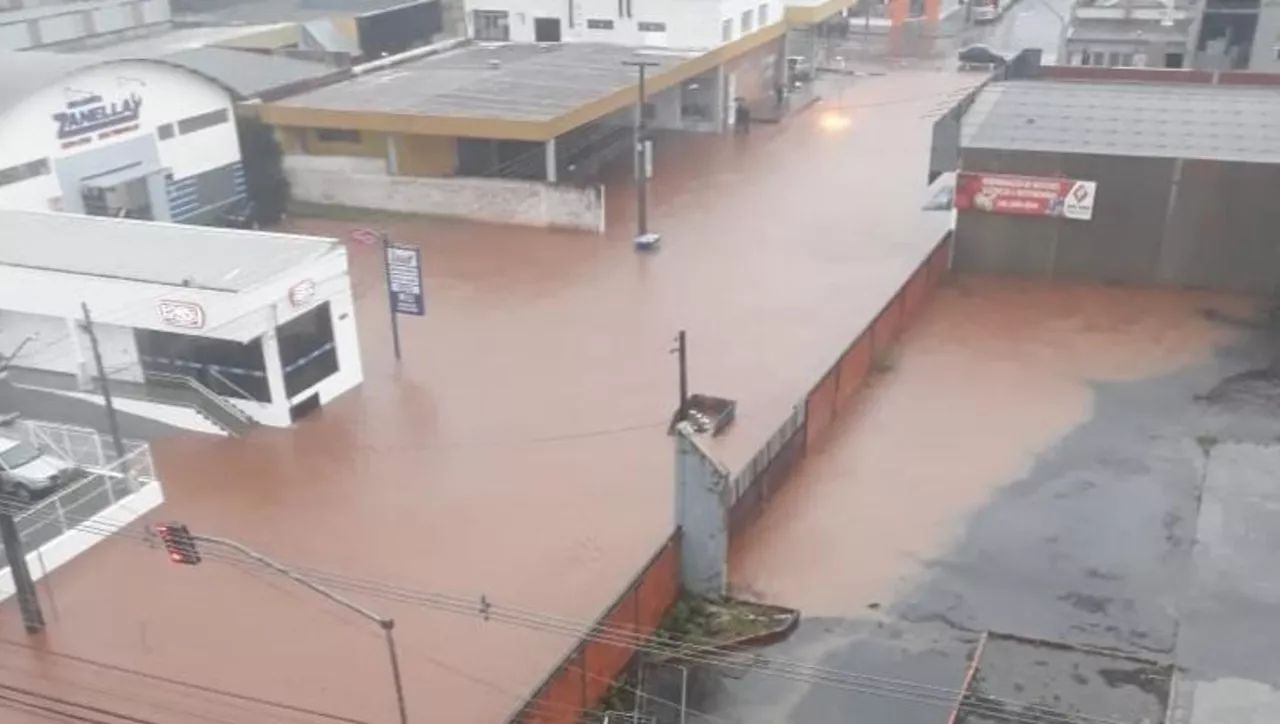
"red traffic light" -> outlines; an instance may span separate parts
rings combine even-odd
[[[179,523],[168,523],[155,526],[155,531],[159,535],[172,562],[187,565],[195,565],[200,563],[202,559],[197,548],[195,540],[186,526]]]

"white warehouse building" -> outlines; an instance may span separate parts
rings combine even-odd
[[[665,47],[683,49],[710,49],[782,21],[786,5],[780,0],[571,0],[567,3],[560,0],[466,0],[467,18],[472,37],[479,40],[523,42],[554,42],[569,41],[606,43],[636,47]]]
[[[285,426],[359,384],[363,378],[345,247],[335,239],[57,213],[0,210],[0,345],[11,383],[96,401],[97,374],[91,342],[82,325],[85,305],[90,309],[107,379],[120,409],[191,429],[240,434],[256,424]]]
[[[0,208],[66,212],[190,223],[210,223],[245,199],[246,191],[231,91],[209,77],[174,63],[157,60],[115,60],[86,56],[27,51],[0,53]]]

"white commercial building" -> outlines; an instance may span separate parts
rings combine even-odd
[[[221,215],[245,200],[246,190],[231,92],[213,79],[174,63],[151,60],[111,60],[87,56],[25,51],[0,54],[0,208],[57,211],[194,223],[216,222]]]
[[[129,411],[190,427],[210,427],[234,434],[255,423],[282,427],[362,382],[362,373],[346,251],[338,241],[310,237],[44,212],[0,211],[0,346],[0,355],[9,357],[12,383],[90,397],[96,374],[91,342],[80,325],[86,305],[92,314],[104,369],[116,396]]]
[[[556,0],[466,0],[467,20],[471,36],[479,40],[525,42],[553,42],[570,41],[606,43],[638,47],[666,47],[684,49],[710,49],[782,21],[785,7],[781,0],[571,0],[567,3]]]

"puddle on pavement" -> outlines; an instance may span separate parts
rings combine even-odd
[[[1231,296],[1169,290],[1142,290],[1087,286],[1049,286],[1009,280],[963,279],[940,290],[927,313],[906,337],[892,369],[877,377],[822,447],[811,455],[745,533],[736,537],[731,561],[733,589],[804,610],[806,615],[852,616],[875,602],[889,601],[956,538],[967,518],[1001,488],[1024,474],[1042,452],[1092,415],[1094,396],[1091,385],[1159,376],[1203,360],[1241,331],[1206,318],[1205,307],[1249,317],[1251,301]]]

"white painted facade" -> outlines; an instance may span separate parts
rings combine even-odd
[[[186,207],[191,192],[178,192],[180,181],[239,164],[240,154],[231,93],[210,79],[172,65],[150,61],[123,61],[91,66],[0,110],[0,208],[83,212],[86,208],[82,192],[87,179],[123,167],[126,182],[132,168],[143,180],[154,219],[179,220],[202,213],[204,204]],[[224,112],[226,121],[182,132],[184,120]],[[92,121],[74,128],[60,120],[70,113],[87,119],[99,116],[101,130],[91,131]]]
[[[92,0],[88,2],[60,2],[26,3],[20,9],[0,10],[0,50],[19,50],[129,32],[166,23],[171,19],[170,0]]]
[[[247,290],[232,292],[59,272],[0,264],[0,353],[9,354],[28,336],[35,336],[11,361],[14,366],[71,374],[92,369],[91,349],[83,334],[75,333],[75,323],[82,318],[81,303],[87,303],[93,313],[109,379],[141,382],[144,372],[133,330],[144,329],[244,342],[260,339],[271,402],[225,397],[261,424],[284,427],[292,424],[291,406],[316,395],[321,406],[360,383],[363,377],[346,251],[336,245],[332,251],[310,262],[295,267]],[[337,358],[337,371],[315,385],[287,395],[277,339],[277,328],[327,302]],[[174,326],[161,311],[173,303],[199,308],[202,322],[198,328]],[[306,288],[305,298],[297,292]]]
[[[710,49],[783,21],[785,5],[781,0],[568,0],[465,0],[468,36],[482,40],[508,40],[514,42],[535,42],[539,40],[537,19],[557,19],[561,41],[569,42],[596,42],[638,47],[662,47],[682,49]],[[484,14],[506,12],[506,38],[491,35],[494,25],[485,22]]]

